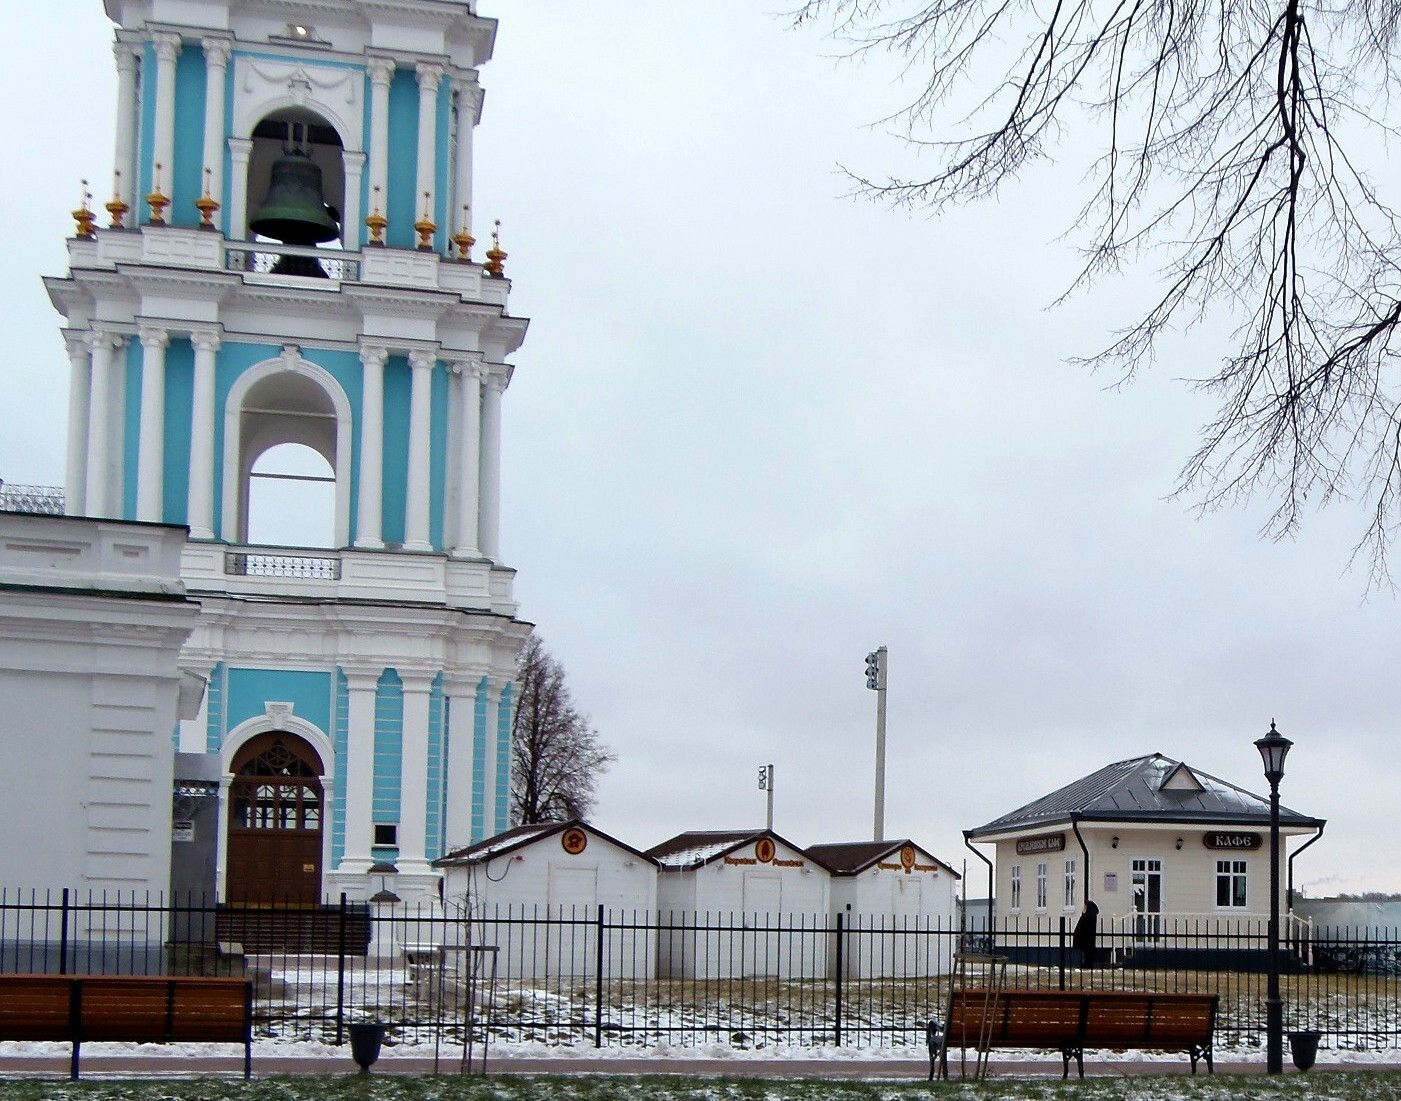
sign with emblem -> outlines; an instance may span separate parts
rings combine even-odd
[[[588,840],[587,835],[583,829],[576,827],[570,827],[564,831],[561,837],[561,845],[565,852],[571,855],[579,855],[586,849]]]
[[[767,837],[763,837],[755,844],[755,857],[761,863],[769,863],[773,861],[776,852],[776,848],[772,839]]]

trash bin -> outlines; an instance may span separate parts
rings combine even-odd
[[[362,1073],[368,1073],[370,1068],[378,1059],[387,1029],[386,1025],[379,1023],[352,1023],[347,1025],[350,1036],[352,1058],[360,1068]]]
[[[1297,1069],[1301,1071],[1307,1071],[1314,1065],[1322,1032],[1314,1030],[1288,1032],[1292,1060]]]

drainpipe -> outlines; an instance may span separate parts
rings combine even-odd
[[[1291,854],[1288,859],[1288,874],[1286,904],[1287,912],[1292,913],[1294,897],[1294,877],[1293,868],[1295,858],[1322,837],[1326,821],[1320,825],[1316,834]]]
[[[1072,812],[1070,818],[1071,826],[1079,844],[1084,857],[1084,877],[1081,900],[1082,904],[1089,901],[1089,896],[1091,877],[1091,859],[1086,845],[1079,829],[1080,812]]]
[[[980,851],[973,847],[971,840],[971,830],[964,830],[963,834],[965,846],[988,866],[988,927],[989,955],[995,954],[995,942],[993,938],[995,906],[994,901],[994,867],[992,861]]]

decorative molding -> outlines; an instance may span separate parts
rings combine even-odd
[[[158,61],[174,63],[182,51],[183,42],[180,35],[166,32],[157,32],[152,35],[152,41]]]
[[[366,64],[366,72],[370,79],[372,84],[387,87],[392,80],[393,75],[396,70],[396,64],[393,59],[381,57],[370,57]]]
[[[201,44],[207,65],[212,68],[221,69],[226,68],[231,53],[232,43],[230,39],[219,37],[206,37],[201,40]]]
[[[444,76],[446,71],[443,64],[420,62],[415,67],[415,73],[421,93],[430,95],[436,93]]]

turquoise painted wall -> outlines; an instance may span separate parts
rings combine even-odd
[[[186,524],[188,519],[189,465],[192,431],[193,369],[193,346],[187,338],[172,338],[166,351],[162,517],[167,523]]]
[[[206,65],[202,49],[197,41],[186,41],[178,59],[176,72],[175,121],[175,164],[173,168],[172,191],[167,192],[173,199],[166,215],[167,221],[180,226],[197,226],[200,220],[198,211],[193,204],[203,194],[203,138],[206,95]]]
[[[243,669],[234,667],[229,669],[225,713],[225,733],[251,718],[264,714],[267,701],[289,702],[293,704],[293,714],[311,724],[330,737],[332,733],[333,679],[330,672],[293,670]],[[332,762],[323,762],[324,768]]]
[[[206,691],[207,705],[206,738],[206,752],[218,753],[222,746],[223,734],[226,728],[224,722],[224,705],[227,683],[227,666],[221,661],[212,670]]]
[[[399,544],[405,538],[405,488],[407,484],[411,382],[412,370],[404,356],[389,356],[384,367],[384,408],[382,510],[383,540]]]
[[[400,819],[400,796],[402,783],[403,696],[401,679],[395,670],[387,669],[381,676],[376,690],[375,713],[374,776],[372,802],[372,820],[376,823],[398,823]],[[373,850],[376,859],[392,859],[397,850],[381,847]]]
[[[509,779],[511,735],[513,716],[514,686],[507,683],[502,689],[497,718],[497,743],[496,808],[494,832],[504,831],[510,824]]]
[[[390,86],[389,109],[389,139],[388,194],[385,212],[389,222],[385,236],[386,244],[392,247],[413,248],[418,240],[411,226],[417,221],[422,198],[416,194],[418,89],[416,76],[412,68],[396,70]]]
[[[343,670],[337,668],[334,685],[334,724],[333,741],[336,773],[335,798],[331,819],[331,867],[335,868],[343,858],[345,843],[346,805],[346,779],[348,767],[348,682]]]
[[[443,678],[441,672],[435,678],[430,692],[429,707],[426,844],[427,857],[430,861],[444,853],[443,825],[444,821],[446,750],[444,715],[445,699],[443,689]]]

